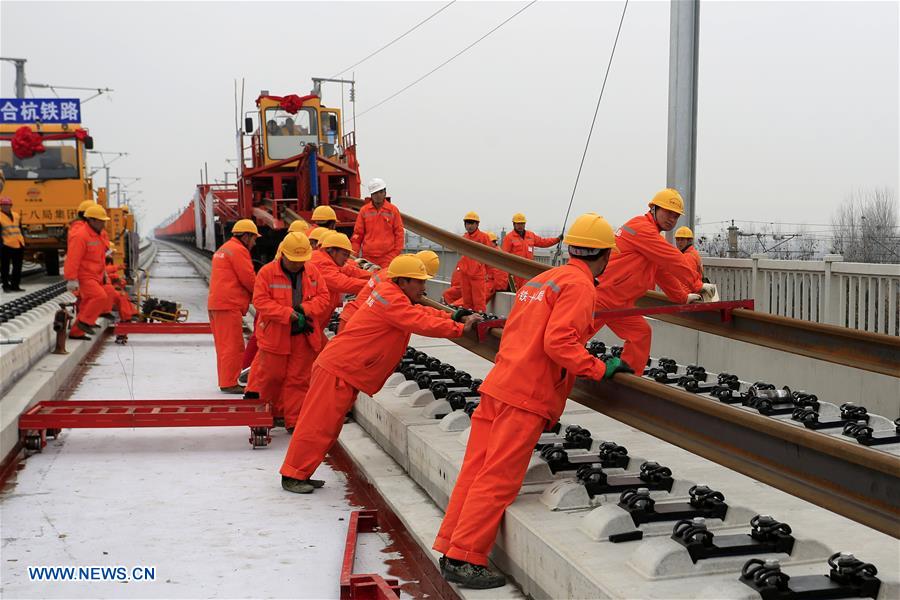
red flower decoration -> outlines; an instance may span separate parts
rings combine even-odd
[[[79,129],[75,131],[75,136],[78,140],[82,141],[89,136],[88,131],[84,129]]]
[[[34,132],[27,126],[23,126],[16,130],[12,138],[11,143],[13,151],[16,157],[20,159],[25,159],[30,158],[38,153],[43,153],[45,149],[42,143],[42,137],[38,134]]]
[[[302,99],[295,94],[290,94],[282,98],[280,102],[280,107],[287,112],[295,115],[302,106]]]

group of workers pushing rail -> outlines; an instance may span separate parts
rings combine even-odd
[[[254,273],[250,252],[259,234],[251,219],[236,222],[231,237],[213,255],[208,308],[215,342],[220,390],[270,402],[276,426],[284,426],[292,436],[280,473],[283,490],[306,495],[325,484],[313,476],[337,438],[359,391],[372,395],[379,391],[402,357],[412,334],[438,338],[458,338],[480,321],[492,277],[508,283],[509,277],[466,256],[459,261],[449,299],[462,306],[452,313],[422,305],[426,281],[438,271],[439,257],[430,250],[404,255],[402,215],[387,198],[386,182],[376,178],[369,183],[370,196],[359,213],[352,238],[334,230],[336,217],[330,206],[317,206],[309,222],[293,221],[273,260]],[[559,238],[542,238],[525,229],[525,216],[513,216],[513,230],[503,241],[503,250],[531,259],[535,248],[565,242],[569,261],[526,281],[518,277],[511,282],[516,293],[494,366],[480,387],[481,401],[474,413],[464,461],[433,548],[442,554],[440,568],[446,580],[477,589],[504,586],[506,578],[488,568],[488,558],[505,509],[516,498],[538,437],[558,421],[576,377],[606,380],[621,372],[641,371],[649,358],[651,329],[641,316],[604,319],[604,311],[632,307],[637,298],[658,285],[675,303],[697,303],[710,284],[703,284],[699,261],[668,243],[660,234],[673,228],[684,208],[678,191],[664,188],[650,200],[649,211],[628,221],[616,231],[598,213],[581,214]],[[584,345],[605,325],[626,341],[622,356],[601,360],[589,354]],[[479,230],[479,216],[472,211],[464,216],[467,240],[494,246],[496,237]],[[337,335],[328,340],[323,332],[345,295],[356,296],[342,311]],[[256,312],[254,331],[245,348],[241,321],[252,303]],[[237,384],[240,372],[249,363],[251,367],[246,387]],[[685,232],[681,229],[679,247],[688,252]]]

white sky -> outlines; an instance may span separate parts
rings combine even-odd
[[[29,82],[114,88],[114,94],[87,102],[82,111],[99,150],[130,152],[112,166],[113,175],[143,177],[132,189],[140,189],[146,229],[186,204],[207,160],[211,178],[221,178],[234,154],[233,80],[246,77],[245,107],[250,108],[261,88],[280,94],[309,92],[311,76],[330,76],[380,47],[442,6],[445,2],[253,2],[20,2],[0,1],[0,55],[26,58]],[[832,210],[851,192],[883,186],[899,189],[898,2],[716,2],[701,3],[697,211],[705,224],[728,219],[828,224]],[[556,229],[562,222],[623,2],[558,2],[542,0],[459,58],[408,91],[359,119],[357,130],[363,178],[383,177],[400,209],[457,231],[464,211],[477,210],[486,229],[506,226],[513,212],[525,211],[534,230]],[[572,214],[595,210],[617,225],[643,211],[650,196],[665,184],[667,119],[669,3],[631,0]],[[356,70],[358,113],[430,70],[518,10],[525,2],[459,2]],[[3,97],[14,94],[14,68],[5,62],[0,69]],[[339,106],[339,97],[326,92],[325,101]]]

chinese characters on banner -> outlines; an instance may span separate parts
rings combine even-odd
[[[45,99],[33,98],[29,99],[9,98],[0,98],[0,123],[10,123],[23,124],[39,122],[44,123],[69,123],[76,124],[81,122],[80,107],[80,100],[67,98],[49,98]]]

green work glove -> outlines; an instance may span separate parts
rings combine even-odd
[[[294,311],[294,316],[296,320],[292,320],[291,325],[291,335],[298,335],[304,332],[305,328],[306,330],[307,320],[302,310],[302,309]]]
[[[631,369],[629,365],[617,357],[611,357],[605,361],[606,370],[603,376],[603,380],[610,380],[617,372],[634,373],[633,369]]]
[[[474,311],[464,308],[458,308],[453,312],[452,320],[456,322],[461,322],[467,316],[474,314]]]

